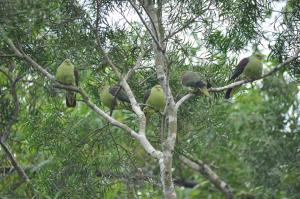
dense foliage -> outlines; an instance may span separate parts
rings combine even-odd
[[[84,88],[93,102],[101,108],[109,112],[101,103],[99,94],[104,85],[118,84],[118,80],[96,45],[101,44],[121,72],[125,73],[134,66],[143,47],[146,51],[142,63],[143,69],[136,71],[128,81],[139,103],[143,103],[143,92],[158,83],[153,66],[152,38],[127,1],[75,1],[47,0],[31,1],[5,0],[0,2],[0,55],[0,136],[29,177],[31,183],[24,183],[14,168],[3,149],[0,149],[0,198],[162,198],[159,168],[156,161],[150,157],[138,143],[124,132],[97,115],[82,102],[82,97],[78,96],[78,105],[75,109],[66,108],[64,100],[65,91],[57,88],[40,73],[32,68],[29,63],[15,56],[3,38],[10,38],[27,54],[52,74],[65,58],[69,58],[80,71],[80,86]],[[227,183],[233,188],[236,198],[284,198],[293,199],[300,198],[300,158],[299,97],[297,83],[299,76],[299,59],[271,76],[243,87],[232,102],[224,101],[224,92],[212,93],[210,98],[199,96],[191,98],[180,107],[178,115],[178,134],[174,157],[173,179],[182,179],[196,182],[197,186],[192,189],[177,186],[176,190],[179,198],[224,198],[223,194],[199,173],[189,170],[177,157],[181,154],[187,154],[208,164]],[[270,69],[292,55],[300,45],[300,5],[298,0],[291,0],[280,3],[284,6],[277,11],[279,3],[268,0],[251,0],[182,1],[163,1],[157,0],[156,4],[162,4],[163,22],[166,36],[186,25],[185,29],[167,40],[168,72],[171,87],[176,101],[189,92],[181,86],[180,75],[187,70],[199,71],[206,76],[213,87],[226,85],[233,65],[237,63],[238,56],[250,48],[270,53],[264,67]],[[154,114],[147,123],[147,136],[153,146],[160,149],[161,145],[162,117],[158,114]],[[138,128],[137,117],[132,111],[123,109],[115,112],[114,117],[134,129]],[[265,38],[265,33],[262,29],[263,21],[274,19],[275,31],[270,38]],[[118,13],[124,14],[125,20]]]

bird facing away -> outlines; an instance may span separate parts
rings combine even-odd
[[[78,70],[76,70],[74,66],[69,59],[65,59],[62,63],[57,69],[56,74],[56,80],[61,83],[67,85],[74,85],[78,86],[79,82],[79,74]],[[76,93],[72,91],[66,91],[66,106],[69,107],[75,107],[76,105]]]
[[[110,108],[111,112],[122,102],[125,103],[130,103],[130,101],[124,89],[119,85],[114,85],[116,86],[110,86],[112,87],[106,86],[104,87],[100,94],[100,100],[102,101],[103,105],[109,108]]]
[[[209,96],[209,93],[207,87],[207,83],[205,79],[197,72],[188,71],[184,73],[181,78],[182,84],[182,85],[193,89],[193,93],[199,93],[199,91],[205,95],[205,96]]]
[[[160,85],[157,85],[153,87],[152,86],[151,90],[146,91],[144,97],[144,101],[147,106],[144,108],[144,112],[150,111],[148,110],[150,109],[154,109],[154,110],[159,112],[163,112],[165,107],[166,103],[165,95],[163,89]]]
[[[131,103],[130,102],[130,101],[124,89],[120,85],[116,85],[109,88],[109,90],[110,94],[114,96],[119,100],[123,102]]]
[[[263,67],[262,62],[261,62],[264,57],[264,55],[256,53],[254,55],[253,53],[250,57],[244,58],[242,59],[236,67],[232,75],[229,80],[229,82],[231,81],[244,79],[247,80],[257,79],[261,77],[262,75],[262,71]],[[226,89],[228,90],[226,91],[225,95],[225,98],[228,99],[237,91],[240,86],[236,86],[238,87]]]

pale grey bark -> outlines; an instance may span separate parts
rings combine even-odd
[[[175,144],[177,132],[177,110],[175,104],[174,98],[171,91],[166,71],[167,71],[166,63],[167,61],[167,57],[165,54],[165,47],[163,42],[164,36],[164,29],[162,25],[162,2],[158,0],[156,7],[154,6],[153,1],[142,1],[142,6],[147,14],[151,23],[150,24],[146,24],[142,16],[138,13],[141,20],[146,27],[153,39],[153,48],[157,78],[163,88],[166,98],[167,103],[166,106],[166,111],[165,111],[168,122],[167,129],[167,135],[165,139],[161,140],[162,144],[162,150],[163,155],[161,159],[159,159],[161,182],[163,186],[164,197],[167,199],[175,199],[177,198],[173,181],[172,172],[173,151],[174,151]],[[131,3],[137,11],[135,4],[131,2]]]
[[[217,189],[224,193],[226,199],[233,199],[234,197],[231,189],[227,183],[221,179],[220,178],[210,167],[210,166],[204,163],[200,160],[196,161],[192,160],[185,156],[182,155],[178,157],[182,162],[190,168],[198,172],[208,179],[212,184],[214,184]]]
[[[174,186],[172,174],[172,166],[173,154],[177,133],[177,112],[179,108],[183,103],[194,95],[192,94],[188,94],[175,103],[170,87],[167,74],[167,63],[168,58],[165,53],[166,50],[165,43],[168,39],[185,28],[195,20],[193,19],[182,27],[165,37],[164,33],[164,29],[162,21],[162,0],[156,1],[155,7],[152,0],[139,0],[140,3],[148,17],[150,22],[149,24],[143,17],[134,1],[129,1],[136,11],[145,27],[149,32],[153,41],[152,49],[154,53],[156,74],[158,79],[164,90],[167,101],[165,115],[168,122],[165,134],[167,134],[162,141],[162,152],[154,148],[146,137],[146,118],[144,113],[138,103],[127,81],[136,68],[138,68],[141,64],[144,55],[142,52],[140,55],[135,66],[124,76],[118,69],[102,48],[99,41],[97,41],[99,50],[104,54],[105,59],[118,77],[122,86],[129,97],[132,109],[138,117],[139,125],[138,133],[125,124],[119,122],[106,113],[93,103],[83,89],[72,86],[67,86],[56,82],[55,77],[37,63],[29,56],[16,47],[10,39],[6,39],[8,44],[18,57],[22,58],[51,81],[54,82],[57,87],[78,92],[83,98],[84,103],[92,110],[112,124],[122,129],[139,142],[143,147],[152,157],[157,159],[159,163],[161,176],[161,182],[163,187],[164,197],[168,199],[173,199],[177,198]],[[210,88],[209,92],[219,92],[240,85],[244,84],[251,81],[240,81],[218,88]],[[275,69],[262,77],[263,78],[272,74],[285,65],[298,57],[299,51],[297,51],[296,55],[292,57],[276,67]],[[98,29],[89,24],[91,28],[97,36]],[[82,9],[75,4],[76,9]],[[217,178],[213,174],[211,179]]]
[[[22,58],[30,64],[34,68],[44,75],[48,79],[53,82],[54,82],[56,87],[77,92],[83,97],[83,100],[88,107],[89,107],[100,116],[107,120],[111,124],[118,127],[128,133],[134,138],[142,145],[146,152],[148,152],[153,158],[159,159],[162,157],[162,153],[154,148],[145,136],[146,119],[144,114],[137,102],[127,82],[126,81],[117,70],[115,70],[116,74],[121,78],[121,84],[124,88],[130,100],[133,109],[139,118],[140,127],[139,132],[134,131],[133,129],[126,125],[116,120],[106,113],[90,100],[89,96],[86,93],[82,88],[75,87],[62,84],[56,81],[54,75],[50,74],[47,70],[36,62],[29,56],[16,47],[12,41],[7,38],[6,41],[10,47],[15,53],[18,57]],[[106,54],[107,59],[110,63],[112,68],[117,69],[108,56]]]
[[[284,67],[291,62],[295,60],[299,57],[300,49],[298,49],[294,52],[296,53],[291,57],[287,59],[283,62],[274,67],[272,70],[267,73],[263,75],[259,78],[250,80],[243,80],[237,81],[221,87],[213,87],[208,89],[209,92],[221,92],[230,88],[240,86],[247,83],[256,81],[267,77],[272,75],[279,70]],[[192,93],[189,93],[184,96],[176,103],[176,107],[178,108],[187,100],[196,95]]]

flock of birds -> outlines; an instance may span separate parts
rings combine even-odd
[[[236,81],[244,79],[257,79],[261,77],[263,68],[261,60],[265,57],[261,54],[255,53],[254,54],[241,60],[234,70],[232,75],[229,80],[229,82]],[[104,106],[108,107],[111,111],[115,109],[123,107],[130,104],[130,100],[126,93],[124,89],[121,85],[115,85],[113,86],[105,86],[102,90],[100,94],[100,99]],[[163,89],[160,84],[155,86],[145,92],[144,99],[143,111],[146,113],[153,112],[163,112],[166,102],[166,98]],[[203,76],[199,72],[187,71],[181,77],[182,85],[189,88],[191,92],[197,95],[202,94],[209,97],[209,92],[207,86],[207,82]],[[62,84],[69,85],[78,86],[79,79],[78,70],[76,70],[74,66],[68,58],[57,68],[56,75],[56,80]],[[73,91],[66,91],[66,107],[76,107],[76,93]],[[239,86],[237,87],[231,88],[226,91],[225,96],[226,99],[230,98],[237,91]]]

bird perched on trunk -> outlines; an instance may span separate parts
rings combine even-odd
[[[198,94],[199,94],[199,92],[203,93],[205,96],[209,96],[209,93],[207,87],[207,82],[204,77],[202,77],[200,73],[196,72],[188,71],[184,73],[181,78],[182,84],[184,86],[191,88],[193,93]]]
[[[78,70],[76,70],[74,66],[69,59],[65,59],[62,63],[57,69],[56,74],[56,80],[61,83],[67,85],[78,86],[79,82],[79,74]],[[66,106],[69,107],[75,107],[76,105],[76,93],[72,91],[66,91]]]
[[[151,90],[147,90],[145,93],[144,98],[144,102],[147,106],[144,108],[144,112],[150,112],[151,109],[155,111],[162,112],[164,111],[164,106],[165,108],[166,102],[165,95],[163,89],[160,85],[157,85],[153,87],[152,86]]]
[[[231,77],[230,76],[229,82],[235,80],[243,80],[241,79],[250,80],[260,78],[262,75],[262,71],[263,67],[262,62],[261,62],[264,57],[264,55],[256,53],[249,57],[245,58],[242,59],[236,67]],[[238,87],[228,89],[225,94],[225,98],[228,99],[238,90],[240,86],[236,86]]]
[[[119,85],[114,85],[116,86],[110,86],[112,87],[106,86],[104,87],[100,95],[100,99],[105,106],[109,108],[110,108],[111,112],[121,103],[130,103],[130,101],[124,89]]]

